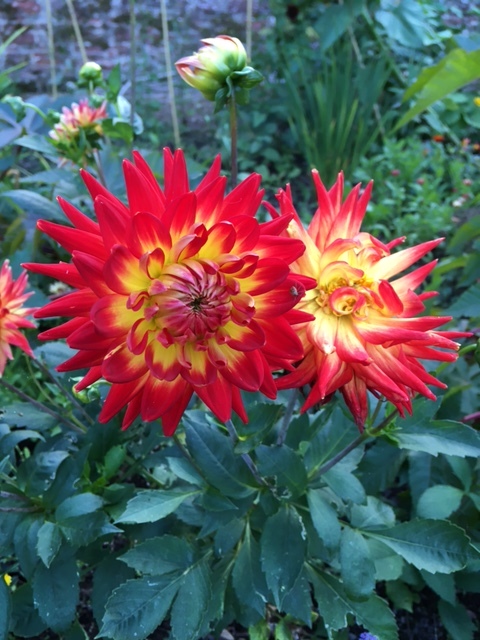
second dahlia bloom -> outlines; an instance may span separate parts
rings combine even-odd
[[[21,329],[32,328],[36,326],[26,318],[34,312],[35,308],[27,308],[23,306],[26,301],[34,292],[25,293],[25,289],[28,283],[27,273],[23,272],[15,281],[12,276],[12,271],[8,260],[5,260],[0,270],[0,378],[3,374],[8,359],[12,359],[11,346],[16,346],[23,350],[27,355],[33,357],[33,353]]]
[[[219,157],[195,190],[190,190],[183,152],[164,151],[164,189],[159,186],[147,164],[137,152],[133,163],[123,162],[129,205],[124,205],[86,172],[81,172],[95,204],[97,223],[60,198],[59,203],[74,228],[40,220],[39,228],[72,253],[72,263],[26,265],[30,270],[55,278],[73,287],[74,291],[49,303],[35,315],[40,318],[63,316],[72,318],[61,326],[42,333],[41,339],[62,339],[79,352],[59,367],[60,372],[88,368],[88,373],[76,388],[80,391],[102,377],[112,384],[99,418],[105,423],[127,405],[122,427],[127,428],[139,413],[147,422],[161,417],[164,433],[172,435],[194,391],[222,422],[230,419],[232,408],[245,422],[247,418],[239,390],[258,391],[275,398],[276,390],[271,371],[288,367],[302,356],[302,345],[288,321],[298,319],[298,312],[289,312],[305,292],[301,280],[290,275],[289,265],[305,251],[301,240],[280,237],[291,219],[287,216],[261,225],[254,218],[262,198],[259,175],[251,175],[228,195],[224,195],[226,179],[221,175]]]
[[[318,199],[318,207],[308,228],[304,228],[294,208],[289,187],[278,194],[281,217],[294,218],[287,227],[287,236],[303,240],[307,250],[292,266],[293,270],[315,279],[316,284],[298,304],[296,308],[314,316],[314,321],[298,325],[298,331],[305,348],[305,356],[294,371],[277,380],[277,388],[282,389],[312,385],[303,410],[308,409],[339,389],[361,430],[368,415],[367,390],[378,397],[383,396],[395,405],[401,415],[411,411],[411,401],[416,392],[435,400],[434,395],[427,385],[446,387],[426,371],[419,360],[454,361],[458,344],[450,339],[470,334],[439,331],[435,330],[452,318],[418,316],[424,309],[423,301],[436,293],[414,293],[436,265],[433,261],[403,275],[398,276],[439,244],[441,239],[434,240],[394,253],[393,249],[406,238],[398,238],[386,244],[360,229],[371,192],[371,183],[360,195],[360,185],[355,186],[344,202],[342,173],[330,191],[326,190],[317,172],[312,171]],[[267,205],[275,219],[278,214],[272,206]]]
[[[97,108],[91,107],[86,98],[76,103],[72,103],[71,108],[63,107],[59,122],[54,127],[49,133],[49,135],[55,143],[66,143],[70,142],[79,136],[81,131],[87,135],[103,136],[101,121],[107,117],[106,102]]]

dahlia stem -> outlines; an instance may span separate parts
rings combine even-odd
[[[235,96],[234,90],[232,90],[229,102],[230,116],[230,125],[231,147],[231,184],[233,189],[237,183],[237,172],[238,174],[237,165],[237,114]]]
[[[253,7],[253,0],[247,0],[246,7],[246,46],[247,58],[249,62],[251,60],[252,38],[252,29]]]
[[[28,395],[11,385],[3,379],[0,379],[0,384],[19,397],[41,411],[46,413],[54,417],[74,431],[84,434],[88,431],[86,428],[78,424],[74,423],[60,414],[32,398]]]
[[[259,484],[267,488],[274,493],[272,488],[264,478],[260,474],[251,456],[247,453],[241,454],[241,458]],[[228,420],[224,423],[231,438],[234,446],[239,440],[238,435],[232,420]]]
[[[298,389],[293,389],[287,406],[280,430],[278,434],[276,445],[280,446],[284,444],[295,406],[298,395]]]
[[[107,186],[102,164],[98,149],[93,149],[92,151],[95,163],[97,170],[99,180],[102,185],[106,188]]]
[[[169,32],[166,0],[160,0],[161,7],[162,27],[164,42],[164,52],[167,75],[167,84],[170,104],[175,146],[177,149],[181,147],[180,133],[179,128],[175,94],[173,80],[173,76],[171,58]]]
[[[92,426],[95,422],[76,398],[62,385],[60,383],[46,366],[38,359],[34,361],[38,367],[44,374],[48,376],[53,383],[70,401],[77,409],[82,415]]]
[[[56,69],[55,52],[54,37],[51,6],[51,0],[46,0],[45,5],[46,12],[47,32],[48,50],[50,69],[50,71],[52,98],[56,99],[58,96],[56,77]]]
[[[129,4],[130,20],[130,81],[131,85],[130,102],[131,106],[130,119],[130,124],[133,130],[136,102],[136,25],[135,4],[135,0],[130,0]]]
[[[353,450],[370,437],[376,435],[384,429],[391,421],[394,416],[399,412],[396,408],[392,413],[388,416],[378,425],[370,430],[366,430],[363,432],[341,451],[323,465],[317,469],[310,479],[316,478],[326,473]]]
[[[88,60],[86,51],[83,39],[74,7],[73,0],[66,0],[66,2],[70,16],[72,25],[75,35],[80,52],[83,64],[85,64]]]

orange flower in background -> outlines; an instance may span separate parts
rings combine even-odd
[[[161,418],[165,434],[172,435],[192,395],[195,392],[222,422],[230,419],[232,408],[245,422],[247,418],[239,390],[258,391],[275,398],[276,390],[271,371],[289,367],[303,355],[301,342],[288,323],[301,317],[291,310],[305,292],[301,277],[290,276],[289,265],[305,251],[301,240],[279,237],[292,219],[287,216],[260,225],[254,218],[262,198],[259,175],[251,175],[225,197],[226,178],[220,175],[219,157],[195,190],[190,190],[183,152],[173,154],[167,149],[164,153],[165,187],[161,189],[143,158],[134,152],[134,163],[123,161],[129,206],[124,205],[86,172],[81,173],[95,203],[96,223],[61,198],[58,202],[75,228],[40,220],[39,228],[72,253],[72,263],[26,265],[30,270],[56,278],[76,290],[48,304],[35,315],[40,318],[67,316],[72,320],[41,335],[43,339],[64,338],[78,353],[58,368],[62,372],[89,367],[86,377],[75,387],[80,391],[102,377],[112,385],[100,414],[100,422],[108,421],[127,405],[122,427],[127,428],[138,414],[146,421]]]
[[[25,293],[25,289],[28,283],[28,275],[24,272],[15,280],[12,276],[12,270],[7,259],[0,268],[0,378],[3,374],[8,359],[12,360],[11,346],[16,346],[23,350],[27,355],[33,357],[33,353],[27,340],[21,330],[27,328],[33,328],[36,326],[30,321],[26,317],[30,315],[37,309],[23,307],[23,304],[34,292]]]
[[[416,295],[415,290],[434,268],[436,260],[402,276],[398,276],[440,243],[441,238],[395,253],[390,252],[405,239],[397,239],[385,244],[360,229],[370,195],[372,183],[361,193],[358,184],[343,202],[343,177],[342,173],[330,191],[326,190],[315,169],[313,177],[317,193],[318,207],[307,230],[303,226],[294,208],[289,187],[279,192],[280,218],[294,216],[287,229],[288,236],[302,240],[306,246],[306,252],[292,264],[292,269],[316,280],[316,286],[308,291],[295,308],[314,315],[314,322],[299,324],[298,331],[304,345],[305,356],[294,371],[277,380],[277,388],[282,389],[313,385],[302,410],[324,401],[327,396],[340,389],[359,427],[363,429],[368,413],[367,390],[378,397],[383,396],[395,405],[401,415],[411,411],[411,399],[417,393],[436,399],[427,385],[446,387],[425,370],[418,359],[453,361],[457,355],[447,350],[457,350],[459,345],[450,339],[470,334],[436,331],[437,327],[449,321],[448,317],[416,317],[425,309],[422,301],[436,294],[431,292]],[[267,205],[273,216],[279,216],[274,208]]]

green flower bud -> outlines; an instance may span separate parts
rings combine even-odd
[[[99,86],[103,81],[103,77],[102,68],[97,62],[89,61],[82,66],[79,72],[79,85],[84,86],[91,83],[95,86]]]
[[[225,100],[231,95],[232,87],[237,86],[250,89],[255,83],[248,82],[246,76],[252,77],[250,73],[254,72],[259,81],[263,78],[260,74],[247,65],[247,56],[246,51],[241,41],[234,37],[222,35],[212,38],[207,38],[201,41],[205,46],[191,56],[184,57],[176,62],[176,68],[183,80],[193,87],[197,89],[210,101],[215,101],[219,91],[225,94]]]

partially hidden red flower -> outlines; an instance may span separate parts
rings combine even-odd
[[[81,173],[92,197],[98,221],[93,221],[60,197],[58,202],[75,228],[40,220],[38,227],[72,253],[72,263],[26,265],[29,270],[56,278],[76,289],[39,310],[35,317],[67,316],[72,319],[59,327],[43,332],[41,339],[62,339],[79,352],[58,368],[62,371],[90,368],[76,388],[80,391],[101,378],[112,384],[98,419],[105,423],[127,405],[122,428],[127,428],[139,413],[147,422],[161,417],[164,434],[172,435],[194,391],[222,422],[230,418],[232,409],[246,422],[247,417],[239,390],[259,391],[271,398],[277,394],[271,371],[288,367],[303,355],[301,343],[289,323],[298,319],[298,312],[289,312],[305,292],[301,279],[290,275],[289,264],[305,250],[302,241],[279,236],[290,222],[289,216],[261,224],[254,219],[262,198],[259,175],[253,174],[225,196],[226,177],[220,176],[220,158],[216,159],[196,190],[190,190],[183,152],[164,150],[164,189],[160,187],[141,155],[134,153],[134,163],[123,161],[129,206],[123,204],[86,172]]]
[[[329,192],[314,169],[313,175],[318,201],[318,207],[308,228],[304,228],[294,208],[290,188],[278,193],[281,217],[294,218],[287,227],[287,236],[303,240],[306,246],[306,252],[292,264],[292,269],[316,280],[316,284],[297,305],[297,309],[312,314],[315,321],[298,325],[298,331],[304,345],[305,356],[294,371],[278,379],[277,384],[279,389],[312,385],[303,410],[323,401],[335,391],[340,390],[358,426],[363,429],[368,413],[367,390],[379,397],[383,396],[395,405],[402,416],[407,412],[411,413],[411,401],[416,392],[435,400],[434,395],[427,385],[446,387],[424,369],[419,360],[453,361],[458,356],[450,351],[460,346],[451,339],[470,334],[435,330],[452,318],[444,317],[418,316],[424,309],[423,300],[435,296],[434,292],[414,293],[436,265],[435,260],[403,275],[397,277],[440,243],[442,239],[433,240],[395,253],[390,252],[406,238],[398,238],[386,244],[360,229],[370,196],[372,183],[361,193],[358,184],[343,202],[343,177],[342,173]],[[268,206],[273,215],[279,216],[274,207]]]
[[[23,350],[28,356],[33,357],[33,352],[21,329],[34,328],[35,324],[26,318],[37,309],[23,307],[26,301],[34,292],[24,293],[28,283],[28,275],[24,272],[15,280],[12,276],[12,271],[8,260],[5,260],[0,270],[0,378],[3,374],[8,359],[12,360],[11,346],[16,346]]]

